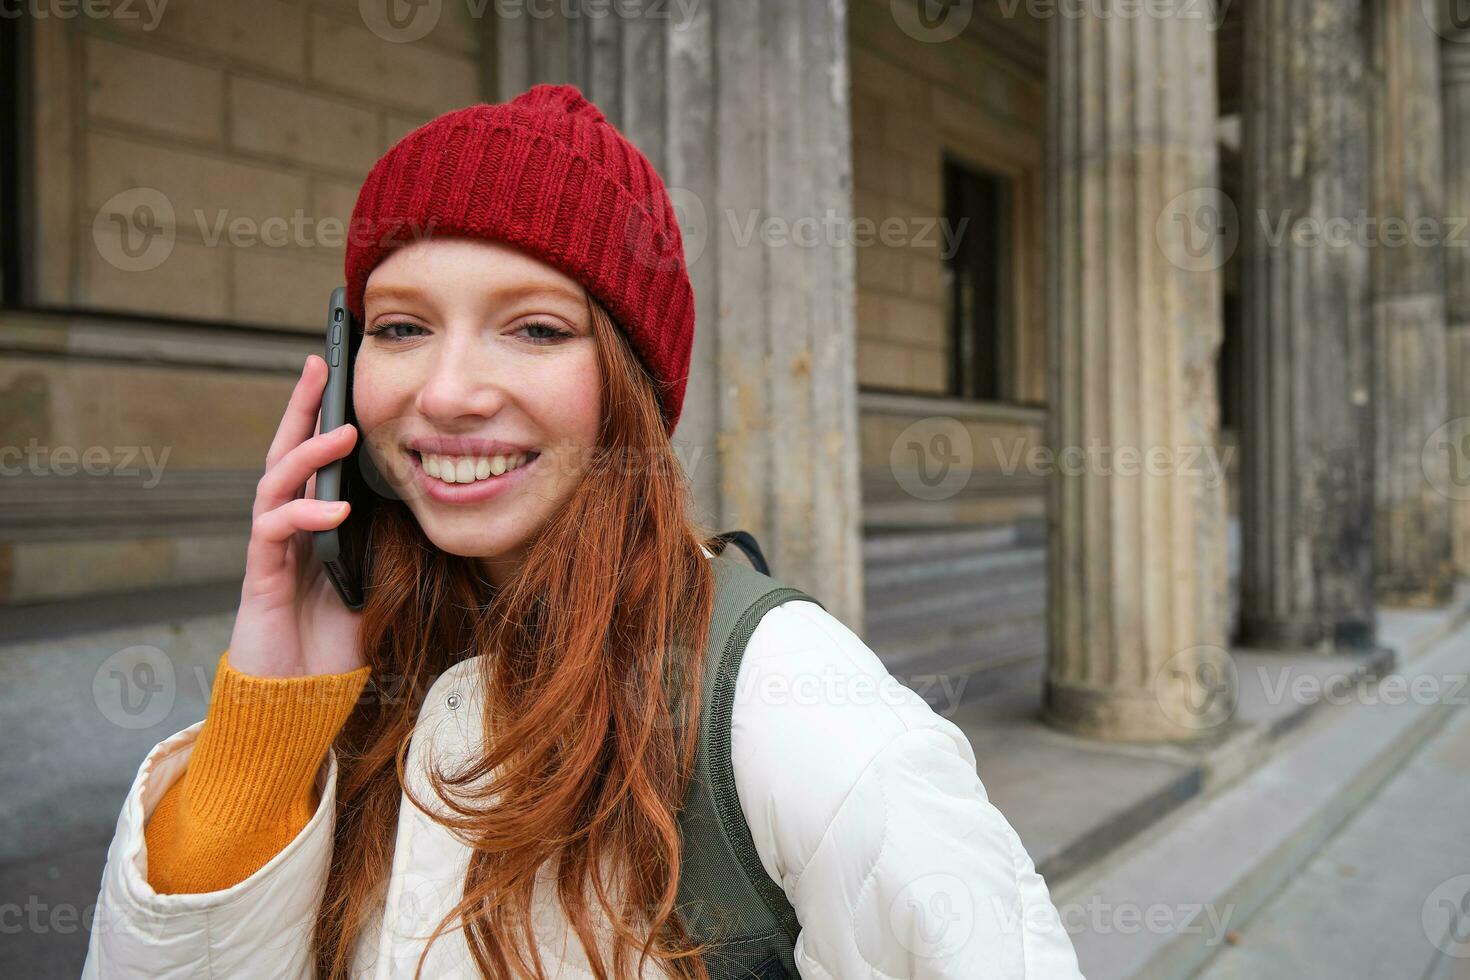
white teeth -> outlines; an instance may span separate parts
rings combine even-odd
[[[475,482],[504,474],[525,464],[530,454],[522,453],[508,456],[502,455],[483,457],[452,456],[421,453],[422,466],[428,475],[447,483],[456,484]]]

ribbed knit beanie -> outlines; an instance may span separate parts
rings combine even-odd
[[[656,383],[667,433],[672,434],[682,408],[692,349],[695,307],[680,231],[668,190],[650,162],[574,85],[539,83],[507,103],[473,105],[441,115],[404,136],[377,161],[361,187],[350,222],[344,267],[349,310],[362,321],[364,288],[372,269],[395,248],[423,237],[470,236],[506,242],[549,263],[579,281],[607,309]]]

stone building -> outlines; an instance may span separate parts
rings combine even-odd
[[[1098,739],[1185,740],[1213,729],[1191,714],[1231,644],[1288,649],[1372,649],[1376,604],[1441,605],[1470,558],[1464,467],[1470,277],[1462,219],[1470,208],[1470,46],[1452,18],[1420,0],[1032,0],[617,3],[435,0],[412,7],[346,0],[182,0],[67,5],[58,1],[0,21],[6,79],[0,168],[0,451],[0,604],[51,607],[146,589],[227,602],[238,583],[260,463],[304,354],[319,349],[325,298],[341,277],[341,233],[366,168],[403,133],[452,107],[507,99],[539,80],[575,82],[654,160],[678,205],[699,306],[693,379],[676,439],[710,524],[753,531],[780,577],[822,598],[903,676],[962,679],[966,702],[1026,690],[1052,724]],[[1397,223],[1426,233],[1387,245]]]

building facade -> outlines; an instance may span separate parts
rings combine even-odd
[[[262,457],[304,355],[319,349],[324,299],[341,278],[342,235],[365,170],[398,137],[441,112],[550,81],[576,83],[655,163],[678,207],[698,305],[693,374],[676,442],[708,524],[753,531],[779,577],[821,598],[905,679],[941,676],[963,684],[964,701],[1027,695],[1051,724],[1100,739],[1180,741],[1215,732],[1196,706],[1230,704],[1220,661],[1232,644],[1296,650],[1372,649],[1377,604],[1440,605],[1470,561],[1465,475],[1470,265],[1461,221],[1470,209],[1470,37],[1450,10],[1416,0],[1056,0],[554,3],[171,0],[165,4],[44,5],[2,23],[7,85],[0,207],[0,447],[0,602],[17,606],[239,579]]]

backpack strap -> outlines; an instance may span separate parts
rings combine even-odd
[[[713,539],[715,553],[722,554],[727,545],[733,544],[746,554],[752,565],[756,570],[769,576],[770,570],[757,541],[749,532],[742,530],[731,530],[715,535]]]
[[[794,961],[794,945],[800,926],[782,887],[765,873],[738,799],[731,752],[731,726],[738,673],[747,643],[764,613],[790,599],[817,600],[732,559],[716,554],[710,559],[717,589],[704,668],[702,709],[696,767],[679,821],[684,850],[678,897],[681,912],[694,940],[713,944],[705,962],[712,980],[782,980],[799,977]]]

